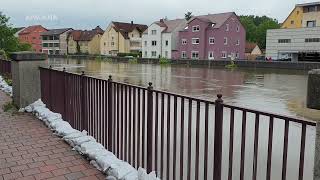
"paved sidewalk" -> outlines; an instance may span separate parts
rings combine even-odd
[[[105,176],[91,165],[79,154],[71,150],[71,147],[58,137],[52,134],[52,133],[45,125],[30,114],[24,113],[15,114],[3,112],[2,106],[12,100],[0,90],[0,180],[17,179],[21,180],[30,179],[53,179],[57,180],[70,179],[86,179],[90,180],[101,179],[105,179]]]

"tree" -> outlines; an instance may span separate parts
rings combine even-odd
[[[23,51],[31,50],[31,45],[24,43],[20,43],[18,39],[14,35],[16,31],[9,22],[9,20],[10,18],[0,12],[0,49],[2,49],[6,52]]]
[[[277,20],[266,16],[256,16],[250,15],[248,16],[240,16],[240,20],[241,22],[244,26],[246,30],[246,40],[249,42],[253,42],[258,44],[260,48],[265,49],[266,45],[266,33],[268,29],[275,29],[280,28],[280,25]]]
[[[193,17],[192,12],[187,12],[185,15],[185,19],[188,21]]]

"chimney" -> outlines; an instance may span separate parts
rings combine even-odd
[[[131,21],[131,25],[133,25],[133,21]]]

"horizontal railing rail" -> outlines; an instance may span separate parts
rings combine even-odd
[[[226,104],[222,100],[222,95],[218,95],[215,101],[206,100],[153,89],[151,82],[147,88],[113,81],[111,76],[106,80],[88,76],[83,73],[79,74],[48,68],[40,67],[42,99],[47,105],[51,109],[62,114],[63,118],[69,122],[73,127],[79,130],[86,130],[109,150],[135,167],[145,167],[149,172],[155,170],[162,179],[213,179],[217,180],[226,179],[231,179],[239,175],[239,179],[263,179],[271,180],[272,174],[272,157],[281,154],[282,158],[282,167],[279,171],[282,180],[288,179],[287,168],[293,164],[287,164],[289,136],[293,123],[300,127],[301,139],[293,139],[300,142],[300,151],[290,155],[298,157],[299,180],[304,178],[306,139],[307,128],[316,126],[315,122],[280,115]],[[252,162],[246,161],[246,149],[250,146],[248,136],[250,129],[246,128],[249,123],[254,123],[252,140],[253,144]],[[275,134],[283,134],[282,152],[275,151],[273,147]],[[259,145],[265,145],[267,149],[266,153],[267,163],[258,162],[258,157],[264,155],[259,152]],[[240,152],[239,173],[234,169],[239,166],[235,162],[235,154],[238,150]],[[259,140],[261,131],[266,131],[268,138],[267,142]],[[240,149],[236,149],[235,139],[240,135]],[[266,168],[265,176],[258,171],[261,166]],[[246,168],[253,166],[251,174],[245,173]],[[283,131],[278,128],[278,123],[283,123]],[[241,128],[241,133],[234,127]],[[263,126],[266,121],[268,126]]]

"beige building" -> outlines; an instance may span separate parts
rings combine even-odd
[[[103,55],[117,55],[117,53],[129,53],[131,52],[140,53],[142,48],[142,42],[141,44],[142,38],[142,33],[147,29],[146,25],[130,23],[116,22],[111,22],[104,33],[101,39],[100,46],[100,53]]]
[[[85,30],[75,30],[70,32],[68,36],[68,54],[100,54],[100,44],[101,38],[104,32],[99,26],[94,29],[89,31]]]
[[[259,56],[263,54],[259,46],[255,43],[247,42],[245,46],[245,58],[248,60],[255,60],[257,56]]]

